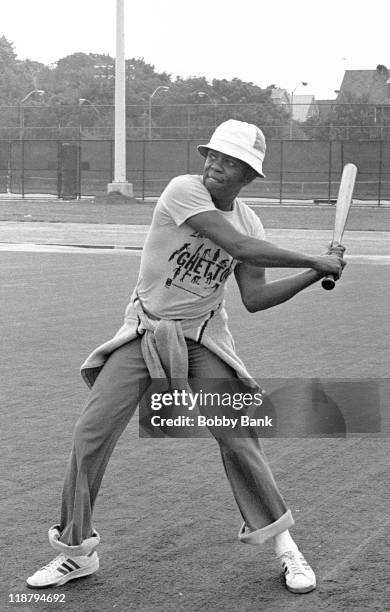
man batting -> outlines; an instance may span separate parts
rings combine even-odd
[[[83,377],[91,388],[87,402],[77,422],[63,489],[60,521],[49,529],[49,541],[58,556],[27,579],[28,587],[35,588],[59,586],[73,579],[94,573],[100,567],[96,547],[101,539],[93,524],[93,508],[108,461],[119,438],[135,411],[144,392],[155,378],[173,379],[183,372],[189,381],[209,379],[211,391],[215,380],[229,379],[229,391],[242,389],[243,380],[250,381],[251,377],[236,353],[228,326],[224,303],[226,279],[234,272],[244,306],[251,312],[267,309],[286,301],[328,274],[339,279],[344,265],[342,257],[345,248],[339,245],[326,255],[310,256],[280,248],[265,240],[262,224],[254,212],[237,197],[241,189],[257,177],[263,177],[262,165],[266,148],[263,132],[254,125],[230,119],[218,126],[207,145],[197,148],[205,160],[203,176],[191,175],[179,176],[172,180],[159,198],[143,251],[138,280],[122,326],[114,337],[96,349],[82,366]],[[286,587],[295,594],[309,592],[316,587],[315,574],[305,560],[289,532],[294,523],[292,514],[277,487],[257,436],[252,427],[242,426],[240,436],[221,435],[214,426],[209,429],[218,442],[225,471],[244,522],[239,533],[240,541],[259,546],[269,539],[273,541]],[[279,280],[267,282],[264,269],[274,267],[307,269]],[[224,415],[225,407],[218,406],[219,413]]]

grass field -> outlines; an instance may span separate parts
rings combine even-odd
[[[319,588],[309,595],[295,596],[282,589],[270,545],[259,549],[239,544],[236,536],[241,522],[213,440],[138,439],[138,426],[136,417],[121,439],[109,465],[97,503],[95,520],[102,537],[100,571],[91,577],[49,592],[65,593],[65,603],[7,604],[10,593],[30,593],[24,582],[27,576],[53,557],[45,532],[58,518],[58,507],[64,469],[70,446],[72,427],[88,392],[77,370],[90,350],[117,331],[138,271],[139,255],[123,251],[97,254],[2,252],[0,261],[2,341],[2,435],[3,467],[0,478],[2,487],[2,568],[0,609],[82,611],[193,612],[197,611],[278,612],[303,611],[381,611],[389,608],[386,590],[390,577],[387,560],[389,543],[389,440],[382,438],[264,440],[264,444],[278,483],[297,520],[293,533],[319,576]],[[390,348],[388,341],[390,292],[387,265],[351,264],[334,293],[314,286],[287,304],[252,316],[242,308],[236,289],[229,298],[228,309],[238,351],[255,377],[339,377],[387,379]],[[383,396],[383,420],[388,424],[388,404]]]

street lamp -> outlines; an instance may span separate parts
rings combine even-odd
[[[212,104],[216,104],[216,100],[211,97],[207,92],[202,91],[198,91],[197,94],[200,97],[208,97],[210,101]]]
[[[34,89],[28,93],[21,101],[20,99],[20,104],[22,104],[27,101],[28,98],[29,100],[29,97],[36,93],[37,94],[41,96],[45,93],[45,91],[40,89]]]
[[[208,97],[210,101],[214,108],[214,127],[216,127],[217,121],[217,100],[211,97],[207,92],[199,91],[198,94],[199,97]]]
[[[168,91],[170,87],[166,86],[158,86],[149,97],[148,108],[148,137],[150,141],[152,137],[152,119],[151,115],[152,105],[152,100],[154,96],[159,92],[157,91]]]
[[[82,118],[81,107],[85,104],[87,104],[91,106],[96,113],[99,119],[101,118],[101,114],[97,107],[89,99],[83,98],[79,98],[79,101],[78,99],[80,109],[79,116],[79,139],[81,139],[82,133]]]
[[[34,94],[39,94],[37,95],[42,96],[45,92],[44,90],[38,89],[33,89],[22,99],[19,102],[19,119],[20,135],[20,139],[22,139],[24,134],[24,108],[23,104]]]
[[[89,99],[83,98],[79,98],[79,105],[81,106],[84,104],[89,104],[95,111],[99,117],[100,119],[101,115],[101,114],[96,105],[92,103]]]
[[[101,114],[99,110],[94,103],[92,103],[89,99],[83,98],[79,98],[79,106],[81,107],[85,104],[89,104],[93,109],[96,113],[99,119],[101,118]],[[81,134],[82,125],[81,124],[81,113],[80,115],[80,119],[79,124],[80,122],[79,133]]]
[[[307,82],[301,81],[300,81],[291,93],[290,100],[291,107],[290,120],[290,125],[289,136],[290,140],[292,139],[293,125],[293,104],[294,94],[298,87],[302,85],[303,86],[307,86],[308,84]]]
[[[188,140],[190,138],[191,124],[191,106],[192,102],[186,104],[187,112],[187,136]],[[210,95],[207,93],[203,91],[195,91],[191,92],[190,96],[194,97],[195,96],[200,97],[198,98],[208,97],[210,101],[212,104],[216,104],[216,101],[212,99]]]

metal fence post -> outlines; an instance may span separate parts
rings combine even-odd
[[[284,142],[283,140],[279,142],[281,146],[280,149],[280,171],[279,192],[279,203],[282,204],[283,194],[283,175],[284,155]]]
[[[190,137],[191,125],[191,114],[190,105],[187,105],[187,139],[191,138]]]
[[[21,142],[21,148],[22,146],[21,153],[21,167],[22,165],[21,172],[21,182],[22,198],[26,197],[25,196],[25,142],[24,137]]]
[[[328,204],[330,203],[331,197],[331,192],[332,172],[332,140],[329,140],[329,152],[328,161],[329,165],[328,172]]]
[[[58,199],[60,199],[62,191],[62,145],[60,140],[58,141],[57,142],[57,195]]]
[[[142,201],[146,200],[145,199],[145,176],[146,156],[146,142],[144,139],[143,143],[142,156]]]
[[[7,168],[7,186],[6,184],[7,193],[12,193],[12,164],[13,142],[9,141]]]
[[[81,169],[82,149],[81,130],[79,130],[79,134],[77,152],[77,199],[81,199]]]
[[[112,139],[110,142],[110,182],[112,183],[114,180],[114,142]]]
[[[186,166],[187,174],[190,174],[190,144],[191,142],[188,138],[187,143],[187,149]]]
[[[382,181],[383,163],[383,142],[382,138],[379,142],[379,161],[378,192],[378,206],[380,206],[381,202]]]

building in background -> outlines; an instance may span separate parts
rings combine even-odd
[[[290,104],[290,97],[286,89],[275,87],[273,87],[271,93],[271,100],[276,104],[284,106],[289,106]]]
[[[367,103],[390,105],[390,73],[386,66],[379,64],[375,70],[346,70],[337,97],[337,102],[342,102],[346,96],[363,97],[367,98]]]
[[[312,118],[318,116],[318,107],[315,98],[315,96],[311,94],[307,95],[297,95],[295,94],[293,99],[292,112],[292,116],[293,120],[298,122],[303,123]]]
[[[291,94],[284,88],[273,87],[271,93],[271,99],[274,104],[285,107],[290,116],[289,127],[281,131],[280,138],[308,139],[306,131],[301,128],[300,124],[305,123],[308,119],[312,119],[318,117],[318,110],[314,94],[305,95]]]
[[[341,103],[350,101],[352,99],[361,99],[374,106],[375,123],[390,119],[390,71],[385,65],[379,64],[375,70],[346,70],[337,97],[337,102]]]
[[[293,99],[291,94],[286,89],[275,87],[273,87],[271,93],[271,99],[275,104],[283,106],[290,107],[290,111],[292,115],[292,120],[302,123],[313,117],[318,115],[318,110],[314,94],[302,95],[294,94]]]

